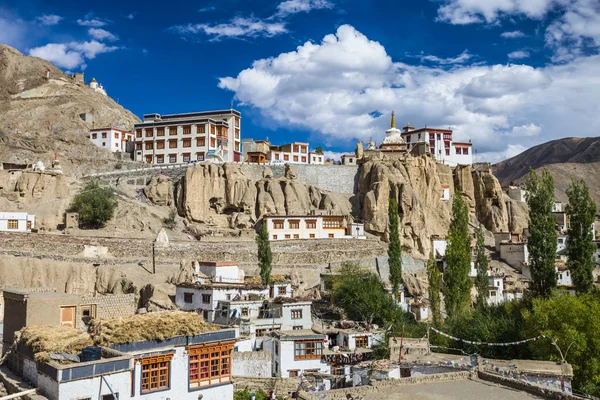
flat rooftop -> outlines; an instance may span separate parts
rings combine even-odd
[[[317,333],[310,329],[303,330],[289,330],[273,332],[275,333],[273,334],[283,340],[311,339],[324,339],[325,335]]]

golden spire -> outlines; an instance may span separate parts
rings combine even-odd
[[[395,115],[394,109],[393,111],[392,109],[391,118],[391,128],[396,128]]]

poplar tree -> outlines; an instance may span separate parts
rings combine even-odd
[[[433,327],[439,327],[441,323],[440,289],[440,272],[436,264],[434,257],[433,252],[431,252],[430,257],[427,264],[428,282],[429,288],[429,299],[433,322]]]
[[[267,223],[263,223],[259,229],[256,239],[258,254],[258,258],[260,270],[260,276],[264,285],[270,285],[271,281],[272,261],[272,252],[270,247],[269,234],[266,224]]]
[[[456,315],[468,310],[471,304],[471,291],[472,283],[469,275],[470,271],[471,255],[471,239],[468,228],[468,209],[460,192],[456,192],[454,196],[452,207],[452,217],[447,240],[448,243],[445,255],[446,265],[444,272],[446,310],[449,316]]]
[[[484,234],[483,230],[480,226],[476,233],[476,259],[475,263],[477,274],[475,281],[475,285],[477,289],[477,307],[483,308],[487,303],[488,287],[489,283],[488,272],[488,262],[485,250]]]
[[[573,180],[566,192],[568,197],[568,204],[566,207],[566,211],[569,221],[567,245],[568,266],[575,289],[579,293],[583,293],[591,291],[594,287],[593,280],[593,271],[595,267],[594,255],[596,248],[592,231],[592,224],[594,223],[596,211],[596,203],[591,199],[587,185],[584,180],[579,181]]]
[[[526,182],[526,199],[529,210],[529,230],[530,236],[528,240],[529,264],[532,279],[529,285],[529,289],[534,297],[548,298],[557,284],[555,268],[555,262],[557,242],[556,219],[553,213],[554,197],[554,179],[548,170],[544,167],[541,177],[532,169]]]
[[[394,297],[396,296],[402,281],[402,270],[401,249],[399,233],[398,212],[398,205],[396,199],[390,197],[389,202],[388,220],[389,234],[388,259],[390,276],[389,274],[389,279],[392,286]]]

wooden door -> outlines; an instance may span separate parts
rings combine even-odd
[[[75,306],[65,306],[60,308],[60,322],[61,326],[68,326],[74,328],[75,328]]]

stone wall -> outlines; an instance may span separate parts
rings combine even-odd
[[[382,389],[387,389],[391,387],[399,387],[418,384],[425,384],[437,382],[443,382],[468,379],[472,376],[470,372],[463,371],[441,374],[435,374],[424,376],[395,379],[388,379],[374,382],[370,385],[341,389],[334,389],[326,392],[327,400],[346,400],[348,393],[354,397],[359,396],[376,395]],[[305,400],[321,400],[323,392],[315,392],[311,393],[303,392],[299,392],[299,398]]]
[[[541,391],[539,386],[528,385],[520,381],[496,375],[481,371],[479,371],[477,376],[481,379],[499,384],[505,386],[530,393],[534,395],[552,399],[553,398],[557,398],[569,400],[579,400],[584,398],[567,393],[559,392],[554,392],[549,390]]]
[[[354,194],[358,170],[358,166],[335,165],[315,165],[293,164],[297,172],[298,179],[307,185],[311,185],[323,190],[346,194]],[[183,164],[179,165],[139,168],[128,170],[120,170],[104,173],[91,174],[85,178],[97,178],[112,184],[120,184],[124,183],[136,186],[145,186],[153,176],[165,175],[171,177],[175,183],[184,176],[187,168],[195,164]],[[252,164],[241,164],[240,168],[244,175],[253,180],[262,180],[265,166]],[[285,165],[270,165],[274,178],[283,178],[285,170]]]
[[[251,392],[261,390],[267,392],[274,391],[277,396],[287,396],[291,399],[291,393],[297,390],[300,383],[300,378],[269,378],[247,377],[234,377],[233,381],[235,390],[247,390]]]
[[[96,304],[96,318],[106,318],[130,316],[135,314],[136,311],[135,294],[125,294],[123,295],[110,295],[100,296],[82,297],[80,305]],[[79,314],[81,311],[81,307],[78,307],[77,312],[77,322],[81,319]]]
[[[250,351],[246,352],[234,352],[232,359],[232,375],[235,377],[255,377],[270,378],[272,373],[272,353],[268,351]]]

